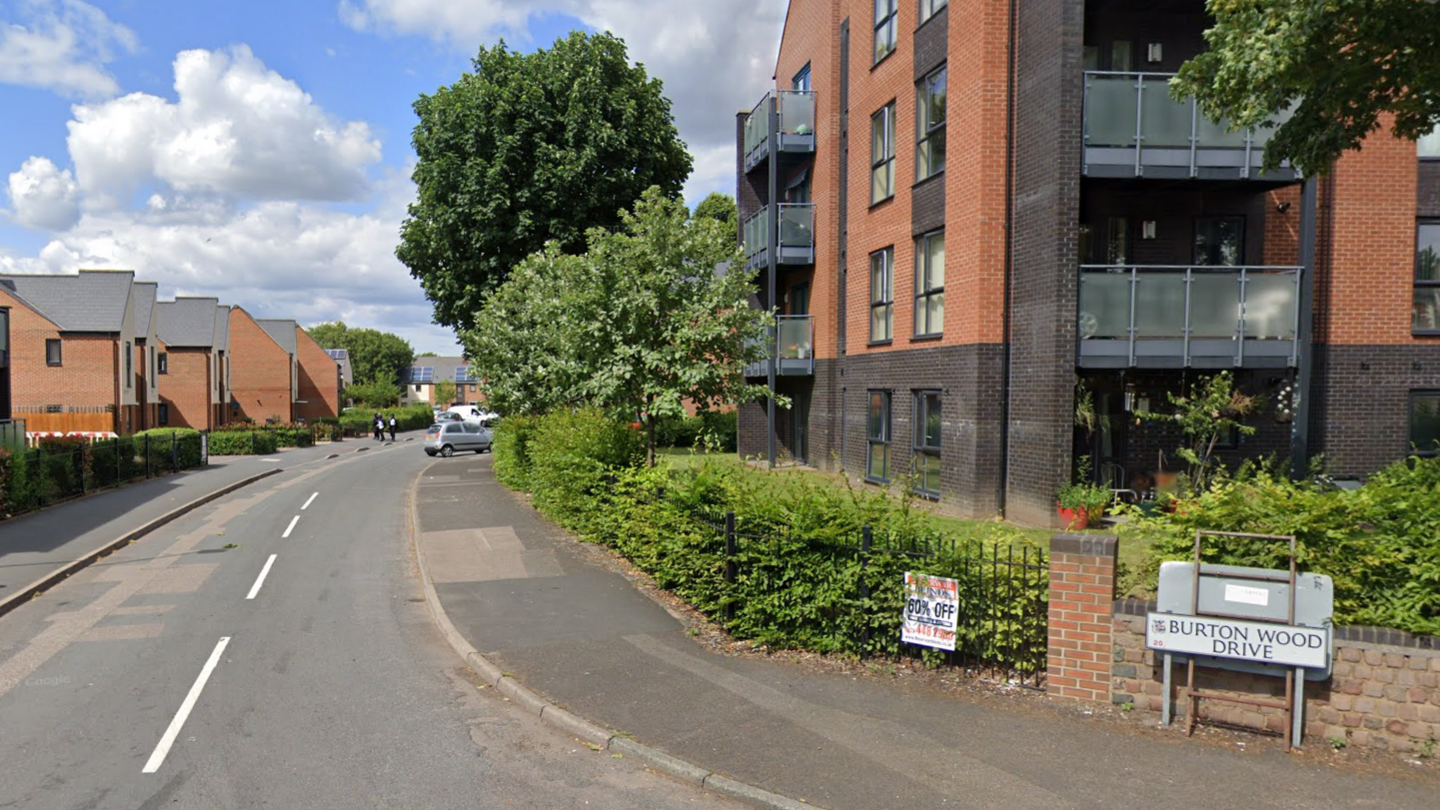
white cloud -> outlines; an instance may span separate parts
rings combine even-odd
[[[86,98],[102,98],[115,95],[119,86],[103,65],[113,60],[116,50],[133,53],[139,49],[138,39],[129,29],[110,20],[100,9],[77,0],[21,0],[14,8],[18,20],[0,20],[0,82],[49,89],[67,96]]]
[[[177,193],[260,199],[358,200],[369,194],[368,167],[381,159],[381,147],[364,122],[339,122],[324,111],[296,83],[265,67],[246,46],[224,51],[184,50],[174,60],[176,103],[139,92],[96,105],[76,105],[67,141],[80,186],[97,206],[122,205],[143,186],[157,181]]]
[[[8,176],[8,190],[15,220],[27,228],[60,231],[70,228],[79,218],[79,190],[70,170],[60,170],[49,158],[31,157],[15,172]]]
[[[360,0],[362,7],[343,0],[338,8],[341,21],[357,30],[424,35],[467,52],[501,35],[529,39],[528,22],[547,13],[574,16],[597,30],[610,30],[625,40],[632,60],[643,63],[650,76],[662,79],[681,133],[696,158],[696,174],[700,174],[702,160],[716,162],[707,156],[718,149],[729,149],[733,162],[735,112],[753,107],[771,84],[785,7],[785,0],[709,0],[694,2],[671,0]],[[687,186],[687,199],[695,202],[711,190],[734,192],[733,169],[721,178],[710,172],[714,185],[700,186],[694,178]]]

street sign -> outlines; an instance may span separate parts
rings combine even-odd
[[[958,584],[956,580],[910,572],[905,572],[904,577],[905,606],[902,633],[902,642],[954,651],[958,609]]]
[[[1329,628],[1312,628],[1202,616],[1188,616],[1150,612],[1147,617],[1147,647],[1165,653],[1202,655],[1275,664],[1291,667],[1324,668],[1328,666],[1331,647]]]

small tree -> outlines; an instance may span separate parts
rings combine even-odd
[[[1188,394],[1167,393],[1167,399],[1175,409],[1174,414],[1139,413],[1140,418],[1155,420],[1174,420],[1188,442],[1176,450],[1178,454],[1189,466],[1187,477],[1197,492],[1207,488],[1214,473],[1214,451],[1220,440],[1232,431],[1244,436],[1255,435],[1256,429],[1241,420],[1263,408],[1263,397],[1244,394],[1234,387],[1232,375],[1227,371],[1222,371],[1208,378],[1197,381]]]
[[[345,391],[345,396],[353,400],[359,405],[371,408],[382,408],[395,406],[399,399],[399,392],[396,385],[388,381],[372,379],[366,382],[352,384]]]
[[[444,407],[457,402],[457,384],[449,380],[441,380],[434,385],[434,405]]]

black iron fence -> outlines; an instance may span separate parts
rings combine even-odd
[[[0,518],[38,509],[59,501],[118,484],[200,466],[208,463],[204,436],[197,433],[160,433],[152,435],[141,434],[91,442],[81,440],[44,442],[33,448],[5,454],[0,460]]]

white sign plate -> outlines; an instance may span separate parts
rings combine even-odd
[[[1328,666],[1331,645],[1330,628],[1310,628],[1200,616],[1165,614],[1152,612],[1147,615],[1147,648],[1161,652],[1211,656],[1295,667],[1320,668]]]
[[[1231,584],[1225,584],[1224,597],[1225,601],[1254,605],[1263,607],[1268,606],[1269,591],[1263,588]]]
[[[905,607],[902,634],[902,642],[952,651],[955,649],[955,639],[958,608],[958,584],[956,580],[916,573],[906,572],[904,576]]]

